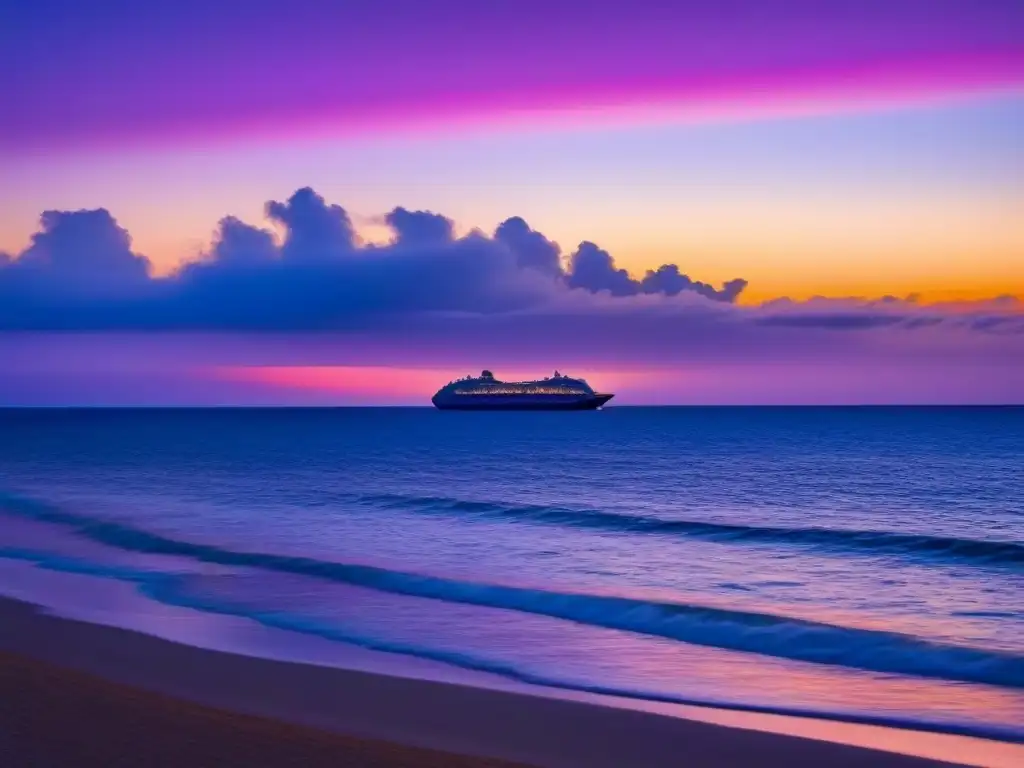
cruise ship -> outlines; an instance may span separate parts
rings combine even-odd
[[[437,408],[444,410],[590,410],[599,409],[615,395],[597,393],[582,379],[565,376],[556,371],[553,376],[541,380],[521,382],[504,382],[495,378],[491,371],[485,370],[477,377],[468,377],[451,382],[442,388],[433,396],[432,401]]]

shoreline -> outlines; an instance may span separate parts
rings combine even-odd
[[[886,750],[928,756],[948,754],[940,745],[943,737],[970,739],[981,744],[1004,744],[1019,747],[1019,759],[1024,763],[1024,735],[1019,728],[889,714],[873,714],[869,709],[849,711],[779,706],[667,695],[592,684],[568,684],[495,671],[396,646],[342,636],[328,636],[320,645],[357,650],[361,655],[390,660],[382,670],[377,663],[371,671],[402,677],[418,677],[408,666],[428,667],[427,679],[488,688],[510,689],[539,697],[578,700],[612,707],[661,713],[672,716],[870,747],[883,743]],[[8,568],[17,567],[15,582],[23,588],[1,590],[12,599],[31,603],[62,617],[130,630],[172,641],[229,653],[343,669],[361,669],[349,658],[324,660],[290,652],[298,640],[307,643],[310,638],[304,631],[293,632],[289,625],[250,616],[246,612],[198,607],[189,603],[147,598],[134,576],[107,578],[89,567],[79,568],[73,560],[48,563],[45,555],[33,555],[33,536],[19,537],[17,526],[14,532],[15,551],[0,558],[0,579],[10,575]],[[172,615],[159,627],[108,617],[119,614],[126,598],[140,606],[161,605],[161,610],[213,619],[259,627],[287,638],[285,643],[271,650],[251,652],[239,647],[236,641],[210,645],[207,640],[167,631],[167,627],[181,624]],[[6,508],[0,498],[0,515],[41,532],[64,531],[61,524]],[[113,614],[84,610],[98,598],[100,593],[122,592],[114,602],[119,603]],[[922,739],[896,750],[890,746],[891,739],[877,736],[886,733],[908,733],[902,744],[911,743],[910,733],[932,735],[922,750]],[[88,595],[86,602],[53,598],[63,593]]]
[[[740,725],[726,712],[704,720],[538,695],[246,656],[195,647],[124,629],[55,616],[31,603],[0,597],[0,669],[4,670],[2,700],[13,701],[26,680],[46,680],[46,685],[32,683],[30,697],[55,696],[57,701],[73,700],[83,689],[98,686],[112,712],[130,700],[151,729],[200,728],[219,754],[242,754],[254,731],[274,749],[306,749],[311,743],[337,759],[359,755],[360,765],[509,765],[495,760],[534,766],[678,766],[681,756],[689,766],[769,764],[900,767],[959,764]],[[78,738],[97,744],[110,741],[104,732],[120,730],[117,718],[90,718],[90,728]],[[39,705],[34,714],[62,733],[67,726],[56,708]],[[140,735],[130,749],[150,749],[150,741]],[[132,757],[141,764],[153,764],[137,752]],[[947,759],[957,759],[955,750],[941,753]],[[1015,747],[992,741],[992,749]],[[82,708],[83,717],[95,714],[91,708]],[[249,753],[246,765],[259,765]]]

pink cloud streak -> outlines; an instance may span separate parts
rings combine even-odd
[[[277,138],[303,137],[362,137],[383,132],[421,137],[457,131],[500,132],[627,127],[646,124],[724,122],[850,113],[911,104],[924,104],[991,94],[1024,94],[1024,48],[966,55],[933,56],[828,67],[779,69],[765,72],[716,75],[677,75],[610,82],[606,80],[567,85],[436,94],[424,99],[390,103],[314,108],[251,123],[227,124],[205,137],[214,141],[241,136]]]
[[[46,131],[13,121],[0,131],[0,153],[36,148],[123,149],[127,147],[206,145],[310,138],[359,138],[386,135],[425,138],[457,132],[485,133],[628,127],[635,125],[753,120],[855,112],[911,104],[924,104],[988,94],[1024,94],[1024,46],[1020,47],[964,53],[919,55],[825,66],[808,65],[733,72],[678,72],[663,76],[635,75],[619,79],[591,78],[577,82],[525,83],[499,87],[475,86],[419,93],[389,93],[384,85],[380,93],[345,96],[313,91],[310,96],[276,108],[238,107],[208,99],[191,105],[191,109],[171,114],[152,109],[123,123],[100,120],[80,123],[73,131]]]

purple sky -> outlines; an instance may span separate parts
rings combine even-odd
[[[0,151],[130,143],[181,143],[323,129],[367,131],[460,117],[510,119],[517,110],[762,97],[783,101],[797,95],[882,97],[955,88],[973,89],[1016,84],[1024,70],[1024,10],[1014,0],[721,0],[715,3],[653,0],[519,0],[515,2],[384,0],[365,2],[318,0],[143,3],[126,0],[37,0],[5,4],[0,29],[0,114]]]
[[[0,404],[122,404],[423,403],[448,378],[487,367],[505,376],[537,376],[555,368],[583,374],[627,403],[1024,402],[1024,260],[1024,155],[1018,120],[1024,112],[1024,3],[1007,0],[723,0],[719,2],[423,0],[162,3],[40,0],[0,7],[0,326]]]

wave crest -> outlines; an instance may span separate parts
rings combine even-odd
[[[724,699],[698,698],[655,691],[593,684],[542,674],[505,662],[472,654],[381,638],[300,615],[278,611],[261,611],[223,599],[200,594],[188,587],[188,578],[127,568],[107,567],[85,561],[24,549],[0,549],[0,556],[29,561],[48,569],[110,578],[135,583],[143,594],[159,602],[211,613],[243,617],[271,627],[361,646],[370,649],[431,659],[467,669],[492,673],[531,684],[566,690],[613,696],[621,698],[711,707],[735,711],[766,713],[984,737],[1024,744],[1024,730],[1009,727],[901,717],[761,704]]]
[[[18,514],[42,521],[61,524],[94,541],[128,551],[179,556],[221,565],[251,567],[284,573],[303,575],[399,594],[529,613],[600,627],[665,638],[692,644],[884,673],[893,673],[1018,688],[1024,688],[1024,657],[1007,652],[934,642],[904,634],[840,626],[771,614],[733,610],[707,606],[472,582],[370,566],[273,553],[240,551],[219,546],[176,539],[112,521],[89,517],[33,502],[22,502],[6,505]]]
[[[486,517],[512,519],[577,528],[672,535],[722,542],[781,544],[833,548],[869,554],[889,554],[930,557],[968,563],[1007,566],[1024,566],[1024,543],[982,540],[892,532],[838,529],[759,526],[687,520],[668,520],[626,513],[571,509],[538,505],[511,505],[438,497],[375,494],[358,497],[361,501],[388,508],[428,512],[464,513]]]

